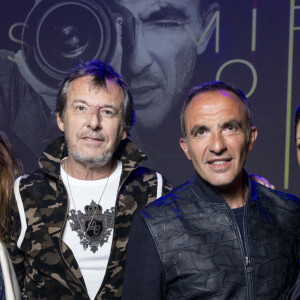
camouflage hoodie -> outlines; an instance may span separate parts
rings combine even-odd
[[[40,168],[33,172],[22,176],[16,181],[15,188],[16,202],[13,206],[12,213],[11,241],[8,247],[19,281],[22,294],[25,299],[89,299],[82,275],[72,251],[62,240],[62,234],[67,220],[68,208],[68,198],[66,190],[60,176],[60,163],[63,157],[67,156],[64,138],[60,137],[47,147],[40,159]],[[115,208],[115,218],[113,242],[105,276],[95,299],[121,299],[126,249],[130,227],[134,213],[148,203],[156,199],[160,189],[163,195],[170,190],[170,184],[159,174],[140,165],[148,158],[129,140],[122,141],[114,156],[122,162],[122,171]]]

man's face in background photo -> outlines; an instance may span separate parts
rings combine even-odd
[[[178,0],[53,0],[1,1],[0,14],[1,18],[0,81],[0,128],[7,134],[23,164],[26,172],[36,168],[39,156],[46,146],[60,134],[53,111],[58,86],[66,73],[82,59],[83,62],[98,58],[108,63],[124,76],[133,90],[137,116],[130,138],[148,155],[151,168],[156,169],[162,173],[175,185],[180,183],[190,175],[189,164],[178,145],[180,133],[179,111],[184,98],[191,87],[202,82],[219,79],[239,86],[248,93],[253,86],[254,92],[250,97],[254,111],[255,122],[261,131],[259,140],[246,165],[248,170],[272,179],[278,189],[287,189],[294,194],[299,194],[300,186],[292,182],[299,172],[294,146],[290,123],[283,111],[293,114],[299,104],[296,99],[289,98],[287,91],[292,88],[291,94],[295,96],[300,88],[297,84],[300,40],[295,38],[294,50],[289,52],[294,60],[287,60],[286,50],[288,46],[291,9],[295,12],[296,8],[288,1],[258,1]],[[272,134],[277,131],[278,151],[272,151]],[[275,89],[264,89],[266,85],[280,87]],[[201,37],[205,36],[202,45],[197,45]],[[114,57],[118,58],[118,64],[113,64]],[[274,51],[274,44],[278,45],[278,51]],[[119,26],[121,35],[115,33]],[[209,27],[208,34],[202,34]],[[286,151],[290,145],[292,151]],[[294,72],[288,72],[293,67]]]
[[[181,101],[187,91],[195,81],[199,82],[199,74],[206,74],[204,69],[198,65],[203,62],[202,56],[215,29],[215,21],[209,26],[211,20],[219,8],[217,3],[206,0],[79,0],[67,1],[44,0],[36,2],[32,1],[24,15],[24,20],[21,49],[22,57],[15,57],[16,61],[23,61],[22,66],[26,66],[26,72],[20,72],[24,79],[35,90],[28,102],[39,105],[39,101],[43,102],[45,111],[36,114],[50,116],[43,125],[45,129],[40,133],[41,137],[37,142],[29,144],[35,156],[30,163],[34,169],[38,157],[48,143],[59,135],[58,131],[49,136],[46,129],[51,120],[55,121],[55,115],[51,112],[54,108],[57,87],[68,71],[80,61],[86,61],[97,58],[107,62],[125,77],[133,94],[136,112],[136,124],[131,132],[131,138],[148,156],[148,167],[154,168],[164,173],[174,181],[168,173],[175,175],[177,167],[171,160],[175,161],[180,165],[179,160],[186,161],[178,145],[178,137],[180,131],[178,115]],[[35,141],[35,132],[27,134]],[[47,141],[41,146],[39,140]],[[42,82],[42,89],[39,84],[33,85],[37,82]],[[19,37],[18,32],[14,31],[14,36]],[[32,127],[43,128],[41,124]],[[37,79],[32,84],[31,78]],[[15,69],[18,77],[19,70]]]
[[[213,30],[209,31],[200,45],[197,44],[215,11],[216,5],[212,3],[205,11],[200,0],[117,0],[117,2],[129,10],[135,19],[135,39],[132,46],[124,54],[124,70],[122,70],[128,80],[134,99],[137,119],[139,124],[148,129],[154,129],[160,126],[167,115],[175,108],[189,84],[193,75],[197,57],[205,50]]]

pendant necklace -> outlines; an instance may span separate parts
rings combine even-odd
[[[77,211],[74,199],[73,198],[72,192],[69,181],[69,176],[67,172],[68,171],[66,171],[68,187],[70,192],[71,199],[75,210],[76,211],[72,213],[72,215],[76,215],[78,222],[78,223],[80,227],[77,232],[78,232],[78,236],[80,237],[80,244],[84,245],[82,246],[85,251],[90,243],[87,237],[87,234],[94,220],[97,209],[100,205],[101,200],[103,196],[109,181],[111,173],[110,168],[109,171],[104,178],[108,175],[105,185],[99,198],[98,203],[96,203],[93,201],[91,202],[93,203],[95,208],[90,221],[88,223],[87,227],[85,231],[83,229],[83,222],[79,217],[78,211]]]

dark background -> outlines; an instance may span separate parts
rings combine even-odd
[[[300,87],[298,83],[300,76],[299,60],[300,56],[300,32],[294,30],[293,61],[293,69],[291,81],[292,93],[291,108],[287,107],[289,45],[290,9],[293,1],[270,0],[258,1],[245,1],[231,0],[219,2],[220,15],[220,51],[215,53],[215,31],[210,41],[207,48],[197,63],[193,78],[189,87],[206,81],[215,80],[217,72],[222,65],[230,60],[237,59],[245,60],[253,65],[257,74],[257,85],[253,94],[249,98],[254,117],[254,123],[258,128],[258,137],[255,147],[248,156],[246,167],[247,173],[255,173],[267,178],[280,190],[300,195],[300,187],[297,183],[299,176],[299,168],[297,164],[293,121],[296,108],[300,102],[299,98]],[[180,105],[173,108],[169,115],[156,131],[139,129],[139,122],[136,123],[139,138],[133,133],[132,138],[150,157],[149,166],[161,172],[175,185],[187,180],[192,173],[191,163],[185,157],[179,146],[178,140],[180,136],[179,115]],[[9,36],[9,30],[13,24],[25,21],[29,13],[34,7],[35,1],[0,0],[0,49],[5,49],[17,52],[22,46],[20,41],[12,40]],[[13,120],[8,120],[10,111],[6,103],[0,111],[0,124],[11,139],[19,156],[22,158],[26,171],[36,167],[38,157],[44,147],[39,139],[39,131],[43,128],[35,128],[36,135],[27,136],[41,146],[31,155],[25,154],[30,152],[24,142],[14,136],[11,130],[14,126]],[[228,66],[222,73],[220,79],[235,85],[247,94],[251,88],[253,80],[251,70],[244,64],[236,63]],[[256,50],[251,51],[252,19],[252,8],[257,7]],[[289,149],[287,164],[285,162],[287,112],[291,113],[290,132],[288,143]],[[22,26],[17,26],[12,34],[19,40],[22,40]],[[295,14],[295,27],[300,25],[300,15],[296,9]],[[5,101],[0,82],[0,104]],[[9,100],[21,103],[22,99]],[[24,118],[30,118],[30,114],[24,114]],[[121,73],[126,74],[126,70],[122,68]],[[11,107],[16,107],[15,103],[11,103]],[[288,177],[284,178],[286,169]],[[59,135],[55,131],[52,136]],[[2,75],[7,71],[2,69]]]

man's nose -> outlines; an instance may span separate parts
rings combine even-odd
[[[94,130],[96,129],[101,128],[101,123],[102,119],[100,111],[101,107],[99,106],[91,106],[90,109],[89,113],[87,117],[87,126],[93,129]]]
[[[143,24],[142,24],[137,21],[135,28],[136,30],[136,35],[135,40],[132,46],[129,51],[130,52],[129,54],[128,67],[131,71],[132,74],[138,74],[149,67],[152,63],[153,59],[149,48],[150,45],[147,43],[147,39],[144,32]]]
[[[213,133],[211,136],[210,144],[209,145],[209,150],[214,153],[219,154],[223,152],[227,147],[224,137],[221,132],[216,132],[218,133]]]

